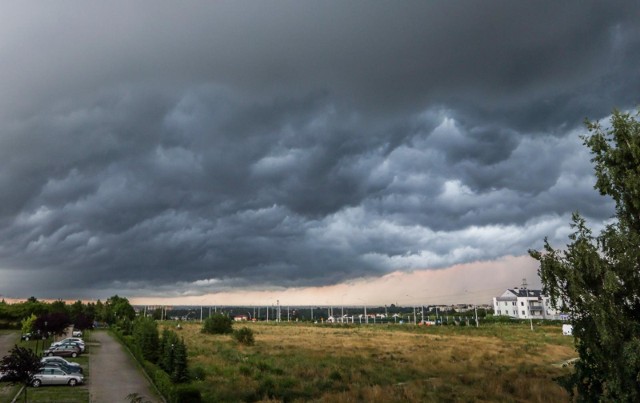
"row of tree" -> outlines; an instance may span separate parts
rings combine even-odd
[[[161,338],[158,329],[157,322],[153,319],[149,317],[138,317],[132,324],[132,336],[134,344],[138,347],[144,359],[162,368],[171,378],[172,382],[177,383],[182,383],[189,380],[187,354],[187,349],[183,339],[179,337],[177,333],[166,328],[163,330]]]
[[[40,332],[61,333],[68,325],[73,324],[75,328],[84,330],[90,328],[97,322],[109,324],[114,324],[121,320],[133,320],[135,316],[135,311],[127,299],[116,295],[107,299],[104,303],[100,301],[85,303],[77,301],[72,304],[67,304],[61,300],[50,302],[39,301],[36,297],[30,297],[27,301],[8,305],[5,301],[0,301],[0,327],[21,327],[24,334],[33,331]]]

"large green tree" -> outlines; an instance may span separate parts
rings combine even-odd
[[[564,305],[570,314],[579,359],[572,376],[564,380],[565,385],[583,401],[640,401],[640,124],[634,115],[614,111],[608,128],[596,123],[587,122],[589,134],[583,137],[584,143],[592,152],[597,180],[595,187],[603,195],[610,196],[615,202],[615,220],[597,235],[593,234],[580,214],[574,214],[570,242],[564,250],[556,250],[545,240],[544,251],[530,251],[531,255],[540,262],[539,272],[545,289],[556,303]]]
[[[13,383],[21,383],[26,386],[31,384],[34,375],[39,371],[42,366],[40,359],[31,349],[26,348],[15,345],[11,350],[8,355],[5,355],[0,361],[0,372],[6,373],[8,379]],[[27,388],[24,388],[24,401],[27,401]]]

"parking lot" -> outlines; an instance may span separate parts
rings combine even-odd
[[[128,402],[127,395],[136,393],[143,398],[145,402],[158,403],[164,402],[153,390],[153,388],[126,350],[109,334],[105,331],[94,331],[87,342],[87,351],[77,359],[66,358],[70,361],[80,362],[84,368],[86,377],[84,385],[75,387],[63,386],[42,386],[38,388],[29,387],[29,400],[34,402],[43,401],[94,402]],[[0,334],[0,356],[7,354],[19,337],[14,333]],[[12,391],[15,395],[16,390],[3,381],[0,392],[0,402],[10,401],[12,397],[7,394]]]

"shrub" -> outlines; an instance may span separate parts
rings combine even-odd
[[[241,328],[241,329],[234,331],[233,336],[236,341],[242,344],[248,345],[252,345],[255,343],[254,334],[254,333],[250,328],[246,327]]]
[[[227,334],[232,333],[232,319],[225,315],[219,314],[215,314],[204,321],[202,331],[203,333],[216,334]]]
[[[135,343],[139,348],[144,358],[154,363],[158,362],[159,340],[159,335],[156,322],[150,318],[138,318],[133,323],[133,335]]]
[[[189,371],[189,378],[193,380],[201,381],[205,379],[206,375],[206,371],[203,367],[199,366],[195,366],[197,367],[190,368]]]
[[[201,403],[202,401],[201,392],[197,388],[192,385],[182,385],[176,388],[175,394],[176,402],[183,403]]]

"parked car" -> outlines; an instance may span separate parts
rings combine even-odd
[[[47,338],[49,334],[42,333],[38,331],[36,332],[32,332],[26,333],[21,335],[21,340],[26,341],[28,341],[32,339],[43,340]]]
[[[84,345],[85,343],[83,339],[79,337],[68,337],[66,338],[53,343],[54,344],[59,344],[67,342],[76,342],[80,344]]]
[[[71,372],[78,372],[83,373],[83,369],[80,364],[68,361],[61,357],[57,356],[46,356],[41,359],[41,361],[44,365],[55,364],[59,365],[63,367],[68,367]]]
[[[45,350],[43,354],[46,356],[69,356],[74,358],[78,356],[81,352],[80,348],[76,346],[70,345],[62,345],[60,346],[51,346],[49,349]]]
[[[84,345],[82,345],[76,342],[66,342],[62,343],[52,344],[52,347],[71,346],[77,347],[80,351],[80,352],[84,352]]]
[[[80,348],[83,353],[85,349],[85,344],[83,340],[79,338],[75,338],[71,337],[72,338],[66,338],[57,342],[52,343],[51,347],[52,346],[58,346],[70,344],[75,344]]]
[[[83,335],[83,334],[82,330],[73,330],[72,335],[74,337],[82,337]]]
[[[81,367],[72,367],[65,364],[60,363],[56,363],[50,362],[52,363],[47,363],[41,368],[59,368],[63,370],[65,372],[69,374],[82,374],[83,372]]]
[[[33,376],[32,385],[34,387],[38,387],[42,385],[64,385],[75,386],[84,382],[84,378],[82,374],[72,373],[66,373],[62,368],[45,367]]]

